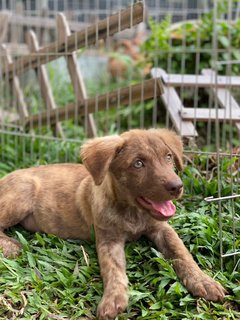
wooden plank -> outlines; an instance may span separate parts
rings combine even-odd
[[[36,68],[40,64],[45,64],[49,62],[86,46],[86,44],[89,46],[95,44],[97,39],[99,40],[104,39],[116,33],[139,23],[143,21],[144,17],[144,5],[142,2],[138,2],[130,7],[115,14],[90,26],[84,30],[79,31],[67,37],[66,41],[57,41],[48,45],[38,50],[37,53],[27,55],[18,59],[13,63],[9,64],[8,73],[3,72],[3,77],[7,76],[10,80],[14,74],[21,74],[32,68]]]
[[[57,108],[54,98],[47,72],[45,65],[41,65],[36,69],[35,69],[39,79],[39,83],[42,97],[47,109],[50,110],[48,111],[53,110]],[[35,32],[31,30],[31,31],[28,32],[28,38],[27,36],[28,43],[30,50],[34,52],[38,50],[39,50],[39,45]],[[54,126],[54,131],[55,135],[57,135],[61,137],[64,137],[64,133],[60,122],[56,122]]]
[[[176,91],[173,87],[163,84],[164,93],[162,94],[161,99],[163,102],[166,108],[167,112],[169,112],[170,117],[173,124],[178,133],[182,136],[184,136],[193,137],[198,135],[192,122],[187,120],[183,120],[181,117],[181,111],[184,107]],[[154,68],[151,73],[153,78],[160,78],[167,77],[167,73],[162,69],[158,68]]]
[[[181,116],[182,118],[187,120],[191,120],[210,121],[214,121],[218,120],[222,122],[223,121],[230,121],[235,122],[240,121],[240,110],[231,110],[219,109],[217,110],[213,108],[183,108],[181,112]]]
[[[212,87],[208,90],[210,90],[217,96],[217,100],[219,104],[221,107],[226,109],[230,114],[231,110],[240,110],[240,106],[232,95],[230,90],[222,88],[212,88]],[[209,69],[203,69],[202,72],[203,75],[207,75],[210,76],[214,78],[215,77],[215,73],[213,70]],[[239,133],[240,135],[240,122],[236,122],[235,125],[236,126]]]
[[[7,12],[2,11],[4,12],[0,12],[0,44],[4,42],[5,40],[5,39],[7,32],[8,28],[8,24],[10,17],[10,12],[6,11]]]
[[[29,116],[28,111],[24,98],[23,92],[22,92],[19,79],[17,75],[14,75],[14,76],[11,83],[12,85],[13,93],[16,98],[18,110],[20,116],[20,120],[21,124],[23,123],[25,118]],[[3,43],[1,46],[2,49],[5,62],[4,63],[4,70],[7,74],[9,65],[10,64],[12,63],[12,59],[10,55],[7,50],[6,46]]]
[[[187,75],[171,74],[167,74],[162,76],[163,81],[166,86],[183,87],[201,87],[205,88],[210,87],[227,88],[234,87],[240,87],[240,77],[238,76],[218,76],[215,80],[215,77],[208,76],[204,75]]]
[[[78,116],[84,116],[86,111],[85,106],[88,105],[87,112],[90,113],[95,113],[96,102],[98,106],[98,111],[105,110],[107,104],[109,108],[115,108],[117,104],[122,106],[141,101],[147,100],[161,95],[163,91],[160,79],[149,79],[141,83],[126,87],[117,89],[117,90],[101,95],[84,100],[80,102],[76,105],[76,103],[72,103],[68,105],[63,108],[56,109],[49,112],[45,112],[35,115],[28,117],[25,121],[26,126],[36,127],[40,120],[43,125],[50,123],[54,123],[59,120],[65,120],[66,113],[68,114],[68,118],[74,117],[77,111]]]
[[[25,16],[17,14],[12,14],[9,20],[10,24],[13,25],[35,28],[40,28],[44,27],[46,29],[54,29],[55,31],[56,24],[55,19],[43,17],[27,16]],[[69,24],[71,31],[78,31],[89,26],[89,24],[84,22],[80,22],[70,21]]]
[[[25,55],[29,54],[29,50],[27,45],[26,44],[12,43],[4,43],[10,55],[14,57],[19,56]]]
[[[71,54],[66,56],[67,64],[67,65],[76,97],[77,103],[88,98],[86,89],[80,69],[78,63],[77,55],[76,52],[72,52]],[[67,37],[71,35],[71,32],[68,24],[66,18],[63,13],[59,13],[56,18],[57,20],[58,40],[64,42]],[[87,135],[89,138],[98,136],[97,135],[97,131],[95,125],[94,119],[92,114],[87,114]]]

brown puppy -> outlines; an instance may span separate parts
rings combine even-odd
[[[183,191],[182,182],[174,171],[174,162],[178,169],[182,170],[182,142],[176,134],[166,129],[152,129],[148,130],[131,130],[121,135],[94,139],[82,146],[81,155],[85,166],[76,164],[64,164],[43,166],[15,171],[4,178],[0,182],[0,245],[5,256],[18,254],[20,249],[19,243],[3,234],[3,230],[19,223],[27,229],[33,231],[51,233],[63,238],[80,239],[90,239],[91,228],[92,224],[95,230],[97,251],[104,285],[104,293],[98,308],[98,319],[113,319],[126,308],[128,301],[127,285],[128,281],[125,271],[124,245],[126,241],[136,239],[143,235],[149,237],[166,258],[171,260],[178,276],[192,294],[206,299],[215,301],[223,299],[225,292],[222,286],[201,271],[175,232],[167,221],[175,212],[175,207],[171,200],[180,197]]]

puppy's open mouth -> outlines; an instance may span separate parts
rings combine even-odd
[[[164,220],[168,219],[174,215],[176,211],[176,208],[172,201],[166,201],[156,202],[144,197],[138,197],[137,200],[140,205],[151,212],[151,213],[155,218],[164,219]]]

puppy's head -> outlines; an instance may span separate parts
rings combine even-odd
[[[183,149],[181,140],[175,133],[166,129],[159,129],[141,130],[137,129],[126,132],[119,136],[106,137],[93,139],[82,147],[81,154],[83,162],[93,178],[96,185],[101,185],[106,175],[111,176],[113,188],[115,186],[118,193],[121,193],[120,199],[148,212],[155,218],[159,220],[166,220],[175,214],[175,207],[171,200],[175,198],[179,198],[182,194],[183,190],[182,182],[175,172],[175,165],[179,171],[183,169],[182,157]]]

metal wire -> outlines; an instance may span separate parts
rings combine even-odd
[[[0,83],[0,143],[3,151],[11,144],[15,150],[22,148],[14,160],[17,167],[20,158],[29,160],[33,165],[45,158],[45,153],[52,153],[52,142],[58,146],[62,143],[78,147],[89,135],[91,124],[88,110],[92,110],[97,135],[116,133],[135,127],[143,128],[165,126],[169,128],[174,127],[170,109],[163,106],[163,101],[156,98],[158,89],[155,81],[153,98],[146,102],[144,98],[145,92],[144,81],[146,77],[142,69],[148,62],[144,61],[147,53],[139,50],[140,44],[135,44],[138,39],[142,43],[151,36],[149,24],[146,20],[143,32],[134,25],[133,12],[129,15],[130,28],[111,36],[109,16],[138,1],[128,0],[99,0],[89,1],[85,0],[17,1],[0,0],[0,13],[8,9],[12,15],[9,19],[8,30],[4,40],[7,44],[13,60],[29,51],[26,41],[27,32],[33,27],[40,46],[44,47],[57,40],[60,30],[56,31],[55,19],[60,11],[64,12],[71,30],[74,34],[74,47],[77,53],[78,68],[85,82],[87,98],[96,97],[93,108],[88,99],[83,99],[83,104],[79,103],[80,90],[75,88],[69,75],[69,66],[67,61],[72,57],[72,52],[66,42],[61,52],[57,51],[57,46],[45,53],[32,52],[31,56],[36,58],[38,71],[32,60],[26,61],[30,71],[25,72],[24,61],[12,71],[16,78],[20,72],[19,81],[29,116],[37,115],[37,127],[31,118],[28,128],[11,118],[20,114],[19,100],[14,93],[10,64],[1,61],[0,68]],[[193,143],[185,152],[193,167],[197,166],[197,155],[206,157],[205,176],[211,175],[213,161],[218,183],[218,197],[206,201],[218,203],[221,256],[222,268],[226,257],[238,255],[236,223],[238,219],[237,208],[238,195],[234,195],[234,186],[240,182],[240,153],[236,147],[240,137],[240,130],[232,118],[235,106],[234,102],[239,103],[240,96],[231,86],[231,76],[235,74],[234,68],[240,64],[239,56],[232,56],[233,47],[229,46],[221,46],[219,42],[219,22],[232,27],[239,17],[240,1],[226,1],[226,11],[219,17],[219,1],[185,0],[145,0],[147,17],[158,23],[169,17],[171,24],[165,32],[169,35],[166,47],[159,46],[159,37],[153,39],[154,49],[151,67],[163,68],[167,74],[174,74],[177,69],[182,78],[182,85],[174,89],[181,102],[180,106],[174,101],[174,107],[179,109],[178,116],[184,108],[194,107],[193,131],[200,135],[191,137]],[[214,81],[214,86],[203,89],[197,86],[188,88],[184,85],[184,75],[188,73],[190,63],[193,63],[193,73],[198,77],[203,73],[203,63],[207,56],[211,64],[211,77]],[[51,122],[51,110],[44,99],[39,82],[39,66],[43,56],[55,104],[64,111],[64,116],[55,113],[54,123]],[[232,236],[233,244],[230,252],[224,252],[223,239],[224,227],[224,208],[225,200],[231,208]],[[208,47],[204,44],[199,27],[199,20],[211,11],[213,27],[212,46]],[[227,158],[238,164],[237,170],[230,167],[231,177],[228,181],[232,195],[226,197],[222,196],[223,163]],[[222,105],[229,107],[230,119],[227,119],[227,107],[225,109],[225,120],[221,123],[219,117],[220,105],[218,96],[220,92],[217,83],[217,77],[220,71],[222,75],[230,76],[224,88],[225,92],[222,97]],[[102,40],[100,25],[95,24],[94,43],[90,41],[88,27],[101,20],[107,18],[106,37]],[[71,152],[67,147],[64,156],[61,149],[57,148],[49,162],[61,159],[67,161],[71,159]],[[197,118],[197,110],[203,107],[208,108],[209,120],[201,124]],[[138,103],[133,102],[134,97],[130,86],[134,83],[141,83],[141,90]],[[129,100],[123,109],[121,87],[129,87]],[[110,92],[114,89],[118,90],[115,99],[116,106],[114,113],[111,107]],[[76,31],[84,31],[84,45],[80,49]],[[221,41],[232,43],[230,27]],[[196,31],[196,42],[191,47],[188,43],[188,37]],[[172,103],[172,91],[166,91],[166,106]],[[1,152],[0,160],[7,163],[10,158],[6,152]],[[65,136],[56,135],[58,122],[62,126]],[[100,96],[107,93],[106,103],[102,111]],[[122,30],[121,14],[118,12],[118,31]],[[216,121],[210,120],[212,109],[216,110]],[[185,123],[182,119],[178,127],[181,133],[185,127]],[[47,111],[47,125],[44,124],[43,111]],[[73,105],[74,115],[70,115],[69,104]],[[84,111],[82,117],[77,116],[81,107]],[[36,26],[32,26],[30,18],[35,18]],[[114,60],[118,69],[114,70],[111,64]],[[1,50],[0,55],[5,60],[6,54]],[[196,150],[195,145],[199,145],[202,151]],[[131,56],[130,49],[138,58]],[[165,57],[165,61],[160,59],[161,54]],[[35,141],[40,141],[37,149]],[[145,65],[139,67],[143,61]],[[65,130],[67,126],[72,130]],[[178,45],[176,54],[176,41]]]

